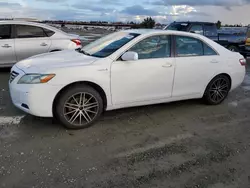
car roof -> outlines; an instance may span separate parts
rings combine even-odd
[[[23,21],[9,20],[2,20],[1,22],[0,20],[0,24],[25,24],[40,25],[46,25],[44,24],[43,24],[36,22]]]
[[[174,23],[179,23],[182,24],[180,23],[193,24],[216,24],[212,22],[208,22],[194,21],[179,21],[177,22],[171,22]]]
[[[58,32],[64,33],[64,32],[56,28],[49,25],[36,22],[21,21],[11,20],[3,20],[5,21],[0,21],[0,24],[18,24],[29,25],[41,27],[45,28]]]
[[[178,35],[195,36],[201,36],[202,38],[202,35],[200,35],[192,33],[180,31],[171,30],[167,30],[153,29],[131,29],[129,30],[123,30],[122,32],[132,33],[144,35],[157,34],[161,34],[174,35]]]

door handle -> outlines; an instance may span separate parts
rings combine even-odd
[[[41,43],[40,46],[47,46],[47,44],[45,43]]]
[[[5,48],[9,48],[12,47],[7,44],[6,44],[1,47]]]
[[[172,67],[172,64],[166,64],[161,66],[164,68],[168,68]]]
[[[211,60],[210,63],[218,63],[218,61],[214,59],[215,60]]]

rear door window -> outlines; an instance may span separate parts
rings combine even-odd
[[[43,37],[47,37],[46,33],[44,32],[43,28],[34,26],[24,25],[16,25],[16,37],[19,38],[34,38]]]
[[[44,31],[48,37],[50,37],[54,35],[55,33],[55,32],[45,28],[43,28]]]
[[[208,45],[204,42],[198,39],[192,37],[182,36],[176,36],[176,56],[179,57],[199,56],[204,56],[218,55],[218,53]]]
[[[207,44],[203,43],[204,51],[204,55],[207,56],[214,55],[218,55],[216,51],[215,53],[215,50],[214,50],[209,46]]]
[[[10,39],[11,37],[11,25],[0,25],[0,40],[6,39]]]
[[[176,36],[176,55],[179,57],[199,56],[202,56],[204,54],[203,51],[203,42],[197,39],[191,37],[181,36]]]

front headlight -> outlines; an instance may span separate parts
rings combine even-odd
[[[22,76],[18,82],[18,84],[33,84],[46,83],[52,79],[54,76],[55,78],[55,74],[27,74],[23,76]]]

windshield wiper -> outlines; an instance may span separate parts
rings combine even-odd
[[[91,56],[91,54],[83,50],[81,50],[81,54],[82,53],[85,55]]]
[[[84,53],[82,54],[90,56],[92,55],[88,53],[80,48],[75,50],[79,52],[80,53]]]

